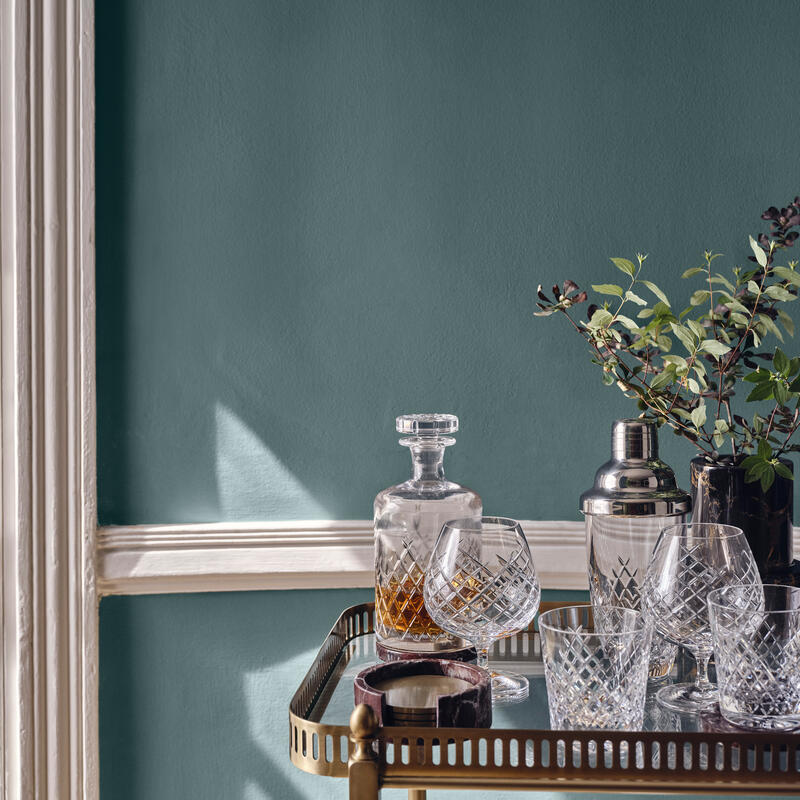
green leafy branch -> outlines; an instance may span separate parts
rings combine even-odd
[[[612,264],[627,277],[624,282],[594,284],[591,289],[603,299],[589,305],[585,320],[574,316],[575,308],[590,299],[572,280],[554,286],[552,299],[538,286],[538,316],[563,315],[590,346],[594,362],[602,368],[602,383],[616,386],[637,403],[638,409],[692,442],[711,462],[720,459],[727,443],[732,458],[746,466],[746,480],[759,480],[765,489],[780,475],[790,474],[779,457],[800,447],[790,441],[800,424],[800,358],[790,358],[778,347],[772,352],[762,349],[763,340],[774,335],[783,344],[783,334],[794,335],[793,321],[781,306],[797,299],[800,277],[796,260],[780,266],[773,263],[778,251],[791,246],[797,235],[788,229],[800,224],[800,198],[786,210],[769,209],[763,217],[774,221],[770,236],[749,239],[754,267],[735,267],[728,276],[714,270],[714,263],[722,254],[705,251],[702,265],[685,270],[683,279],[702,276],[703,285],[690,294],[689,305],[677,314],[668,296],[654,283],[641,277],[646,257],[638,253],[635,261],[612,257]],[[755,412],[749,420],[732,409],[736,387],[743,381],[753,385],[746,402],[772,403],[771,411],[765,415]]]

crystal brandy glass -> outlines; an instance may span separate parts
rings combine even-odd
[[[736,584],[752,587],[753,593],[762,593],[759,574],[751,551],[742,530],[733,526],[714,523],[688,523],[664,528],[656,544],[647,572],[643,592],[643,605],[657,632],[670,641],[682,645],[692,652],[697,664],[696,682],[692,684],[674,684],[663,687],[657,694],[658,702],[673,711],[694,712],[713,707],[717,701],[717,689],[709,681],[707,673],[708,663],[713,650],[707,598],[712,590]]]
[[[477,651],[477,665],[488,669],[488,651],[493,642],[526,628],[533,618],[539,606],[540,586],[526,539],[518,522],[503,517],[482,517],[449,521],[443,525],[430,559],[424,586],[425,605],[431,617],[441,628],[474,644]],[[491,670],[493,702],[521,700],[528,696],[528,680],[524,676]]]

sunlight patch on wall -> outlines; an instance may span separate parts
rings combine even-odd
[[[216,474],[221,512],[227,520],[260,519],[304,519],[325,518],[329,516],[327,509],[319,503],[288,468],[244,422],[226,406],[217,403],[215,409],[216,447]]]
[[[243,800],[270,800],[267,794],[253,781],[247,781],[243,796]]]

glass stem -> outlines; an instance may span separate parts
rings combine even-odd
[[[695,688],[704,693],[707,693],[713,690],[713,686],[709,680],[708,675],[708,665],[711,655],[710,653],[695,653],[696,667],[696,675]]]
[[[476,646],[477,656],[477,666],[486,670],[488,670],[488,665],[489,651],[488,647]]]

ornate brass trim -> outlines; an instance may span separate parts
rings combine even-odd
[[[371,746],[377,757],[380,786],[390,788],[506,789],[691,793],[689,792],[796,794],[800,779],[800,736],[789,734],[646,732],[595,732],[532,730],[401,727],[379,728]],[[365,742],[363,729],[356,738],[348,725],[328,725],[313,721],[315,704],[323,697],[328,683],[342,666],[341,659],[350,641],[373,631],[374,603],[365,603],[343,611],[290,703],[290,757],[295,766],[307,772],[334,777],[348,777],[348,764],[364,764]],[[513,637],[519,640],[505,648],[503,660],[528,659],[529,632]],[[541,611],[560,606],[564,602],[542,602]],[[360,755],[355,759],[357,741]]]

